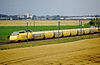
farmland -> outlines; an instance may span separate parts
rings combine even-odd
[[[58,21],[59,21],[61,22],[61,26],[71,25],[75,25],[73,26],[78,25],[79,25],[79,20],[47,20],[45,21],[46,20],[39,21],[41,20],[36,20],[35,22],[35,26],[58,26]],[[27,24],[28,21],[29,26],[33,26],[34,25],[34,21],[32,20],[18,21],[8,21],[4,20],[6,21],[0,21],[0,26],[26,26]],[[82,23],[83,25],[88,23],[90,20],[83,20]]]
[[[25,30],[27,30],[27,26],[26,28],[27,24],[26,24],[28,21],[28,29],[34,31],[42,31],[53,30],[57,30],[58,28],[58,21],[35,21],[35,27],[32,25],[34,25],[34,21],[29,21],[31,20],[27,21],[0,21],[0,43],[9,42],[8,36],[12,35],[10,34],[16,31]],[[69,21],[65,20],[64,21],[63,20],[59,21],[61,22],[60,26],[61,24],[60,29],[68,29],[79,28],[79,21],[77,20],[67,20]],[[90,21],[88,20],[84,20],[86,21],[82,21],[83,25],[85,26],[82,26],[83,28],[90,27],[89,25],[84,25],[85,24],[86,24]]]
[[[94,39],[90,39],[82,40],[74,42],[72,42],[60,44],[47,45],[34,47],[20,48],[13,49],[1,51],[0,49],[0,64],[3,65],[99,65],[100,63],[100,45],[99,41],[100,43],[100,38],[96,38]]]

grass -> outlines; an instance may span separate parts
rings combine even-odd
[[[27,28],[26,26],[0,26],[0,43],[5,43],[5,42],[9,42],[8,36],[10,36],[12,32],[12,33],[16,31],[20,31],[20,30],[26,30]],[[36,26],[35,28],[33,28],[33,26],[29,26],[28,29],[33,31],[47,31],[47,30],[57,30],[58,29],[58,26]],[[79,28],[79,26],[61,26],[60,29],[74,29],[74,28]],[[91,26],[82,26],[82,28],[86,28]],[[34,29],[34,30],[33,30]]]
[[[56,39],[57,40],[54,39],[50,40],[46,40],[35,42],[23,43],[25,44],[21,43],[18,44],[17,42],[17,44],[5,45],[0,46],[0,50],[5,50],[9,49],[18,48],[31,47],[45,45],[54,44],[58,44],[70,42],[81,40],[85,39],[89,39],[96,38],[100,37],[100,36],[96,35],[88,35],[88,36],[74,37],[69,38],[65,39],[66,38],[58,40]],[[50,41],[50,42],[49,43],[49,41]]]

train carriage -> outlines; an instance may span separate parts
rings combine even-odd
[[[84,34],[84,30],[82,29],[77,29],[77,35],[83,35]]]
[[[62,30],[63,34],[64,37],[68,36],[72,35],[71,34],[70,30]]]
[[[90,32],[89,28],[83,28],[84,34],[89,34]]]
[[[90,27],[92,28],[89,28],[90,33],[95,33],[96,32],[94,27]]]
[[[62,30],[59,30],[59,33],[58,30],[54,30],[53,33],[54,31],[54,37],[56,38],[64,36],[61,34],[63,34]]]
[[[54,36],[54,32],[52,31],[44,31],[45,39],[53,38]]]
[[[44,32],[32,32],[33,39],[35,40],[40,39],[44,39],[45,37]]]
[[[98,27],[98,32],[100,32],[100,27]]]
[[[70,29],[71,35],[72,36],[78,35],[77,34],[77,29]]]
[[[98,27],[95,27],[95,32],[99,32],[99,31]]]

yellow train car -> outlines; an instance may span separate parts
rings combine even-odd
[[[82,29],[77,29],[77,35],[83,35],[84,34],[84,30]]]
[[[78,35],[77,34],[77,29],[70,29],[71,35],[72,36]]]
[[[44,32],[40,31],[42,32],[32,32],[32,35],[34,40],[43,39],[45,38]]]
[[[95,32],[99,32],[99,31],[98,27],[95,27]]]
[[[83,28],[84,34],[89,34],[90,32],[89,28]]]
[[[70,30],[62,30],[63,34],[64,37],[69,36],[71,35]]]
[[[95,33],[95,28],[90,28],[89,31],[90,29],[90,33]]]
[[[24,41],[27,40],[27,33],[20,33],[18,36],[18,40],[20,41]]]
[[[53,38],[54,36],[54,32],[52,31],[44,31],[45,39]]]
[[[53,33],[54,31],[54,36],[55,38],[62,37],[62,30],[59,30],[59,33],[58,30],[54,30]]]
[[[32,37],[32,33],[28,32],[29,33],[22,33],[18,35],[18,40],[23,41],[27,40],[27,38],[30,39],[34,38]],[[28,35],[28,36],[27,37],[27,35]]]
[[[98,32],[100,32],[100,27],[98,27]]]

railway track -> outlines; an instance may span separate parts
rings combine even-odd
[[[57,40],[66,39],[77,38],[81,37],[85,37],[88,36],[86,37],[90,36],[94,36],[98,35],[100,38],[100,32],[98,33],[88,34],[84,35],[72,36],[66,37],[62,37],[58,39],[58,38],[47,39],[37,40],[30,40],[27,42],[28,41],[19,42],[15,42],[11,43],[11,42],[4,43],[0,43],[0,45],[7,45],[14,44],[27,43],[34,43],[44,41]]]

